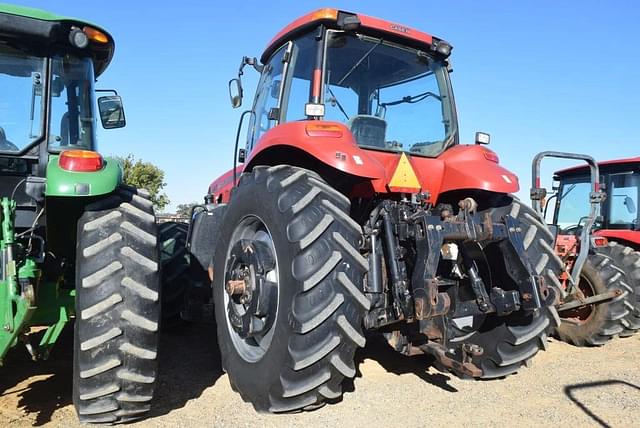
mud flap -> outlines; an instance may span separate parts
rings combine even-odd
[[[187,240],[187,248],[190,254],[191,285],[186,296],[186,305],[181,314],[182,318],[189,321],[213,321],[213,309],[211,303],[211,282],[209,270],[216,247],[224,214],[226,210],[226,204],[209,204],[202,206],[198,206],[194,208],[191,218]]]
[[[196,268],[202,269],[206,273],[208,269],[215,251],[215,247],[219,234],[220,228],[226,207],[226,204],[221,204],[215,205],[211,204],[209,205],[196,207],[193,214],[189,229],[187,247],[192,257]]]

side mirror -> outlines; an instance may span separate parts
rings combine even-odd
[[[231,104],[233,108],[237,108],[242,105],[243,93],[241,82],[239,78],[235,78],[230,80],[228,85],[229,89],[229,93]]]
[[[98,107],[103,128],[110,129],[122,128],[126,125],[126,121],[124,113],[123,104],[120,96],[115,95],[113,96],[105,96],[98,98]]]

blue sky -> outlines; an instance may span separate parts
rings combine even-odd
[[[123,130],[99,131],[99,146],[102,153],[121,155],[132,153],[165,169],[171,206],[201,199],[211,181],[232,166],[232,148],[240,111],[230,108],[226,82],[235,75],[242,55],[259,56],[267,43],[285,24],[313,9],[330,6],[380,17],[434,34],[452,43],[453,80],[463,143],[472,143],[476,129],[492,134],[491,148],[499,154],[503,164],[520,176],[523,197],[528,197],[531,158],[541,150],[583,151],[601,159],[640,155],[640,2],[631,0],[611,1],[381,1],[334,1],[330,3],[310,1],[192,1],[172,2],[130,1],[89,2],[85,0],[66,0],[62,2],[22,0],[18,3],[90,20],[109,30],[116,38],[116,54],[111,66],[101,78],[97,87],[117,89],[124,99],[128,125]],[[247,96],[252,97],[255,79],[246,79]],[[555,161],[547,163],[546,174],[564,164]]]

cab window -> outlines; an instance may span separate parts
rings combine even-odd
[[[247,150],[250,151],[262,134],[274,127],[278,124],[279,117],[280,97],[282,89],[281,87],[284,74],[284,59],[289,43],[278,50],[264,67],[258,85],[253,110],[255,113],[251,118],[248,135]]]

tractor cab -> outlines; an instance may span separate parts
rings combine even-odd
[[[57,182],[52,181],[47,189],[47,169],[76,172],[95,172],[104,169],[105,161],[96,151],[96,130],[98,113],[104,128],[124,127],[124,116],[120,98],[116,96],[101,96],[96,104],[94,82],[110,63],[114,50],[114,42],[109,34],[93,25],[28,8],[4,5],[0,9],[0,177],[0,197],[13,197],[17,203],[16,224],[18,228],[32,226],[38,201],[42,202],[46,188],[49,195],[85,196],[93,191],[85,185],[83,189],[67,177]]]
[[[341,132],[346,126],[360,148],[378,151],[399,152],[426,157],[436,157],[449,147],[457,143],[457,123],[447,61],[451,48],[449,44],[425,33],[369,17],[331,9],[322,9],[294,21],[274,38],[261,57],[261,66],[256,60],[245,57],[240,68],[240,76],[245,65],[253,65],[261,74],[251,116],[246,149],[251,151],[263,134],[283,123],[310,120],[330,122],[325,132]],[[230,88],[234,105],[239,106],[243,90],[238,79],[233,79]]]
[[[640,158],[631,158],[600,162],[600,180],[604,187],[607,196],[601,204],[600,216],[595,226],[599,235],[637,245],[640,241],[640,212],[639,208],[640,196]],[[563,233],[570,233],[581,227],[588,215],[589,208],[585,201],[589,200],[590,184],[590,178],[588,172],[583,168],[572,168],[556,172],[554,178],[558,183],[557,201],[554,212],[554,222]]]
[[[46,142],[49,150],[56,151],[72,148],[76,149],[93,150],[95,146],[93,83],[95,79],[93,65],[90,58],[77,56],[70,53],[53,54],[50,58],[38,56],[29,51],[17,49],[4,42],[0,44],[0,86],[2,90],[2,114],[0,118],[0,149],[6,155],[37,154],[32,150],[39,142]],[[49,115],[45,120],[45,110]],[[46,94],[44,86],[48,86]]]
[[[96,118],[97,118],[94,83],[110,62],[114,49],[114,42],[109,34],[94,26],[34,10],[6,5],[0,9],[0,170],[3,175],[43,175],[50,154],[58,154],[66,150],[96,151]],[[98,104],[102,123],[105,128],[113,128],[125,126],[120,97],[109,96],[100,98]],[[2,194],[6,196],[6,190],[3,185]]]

